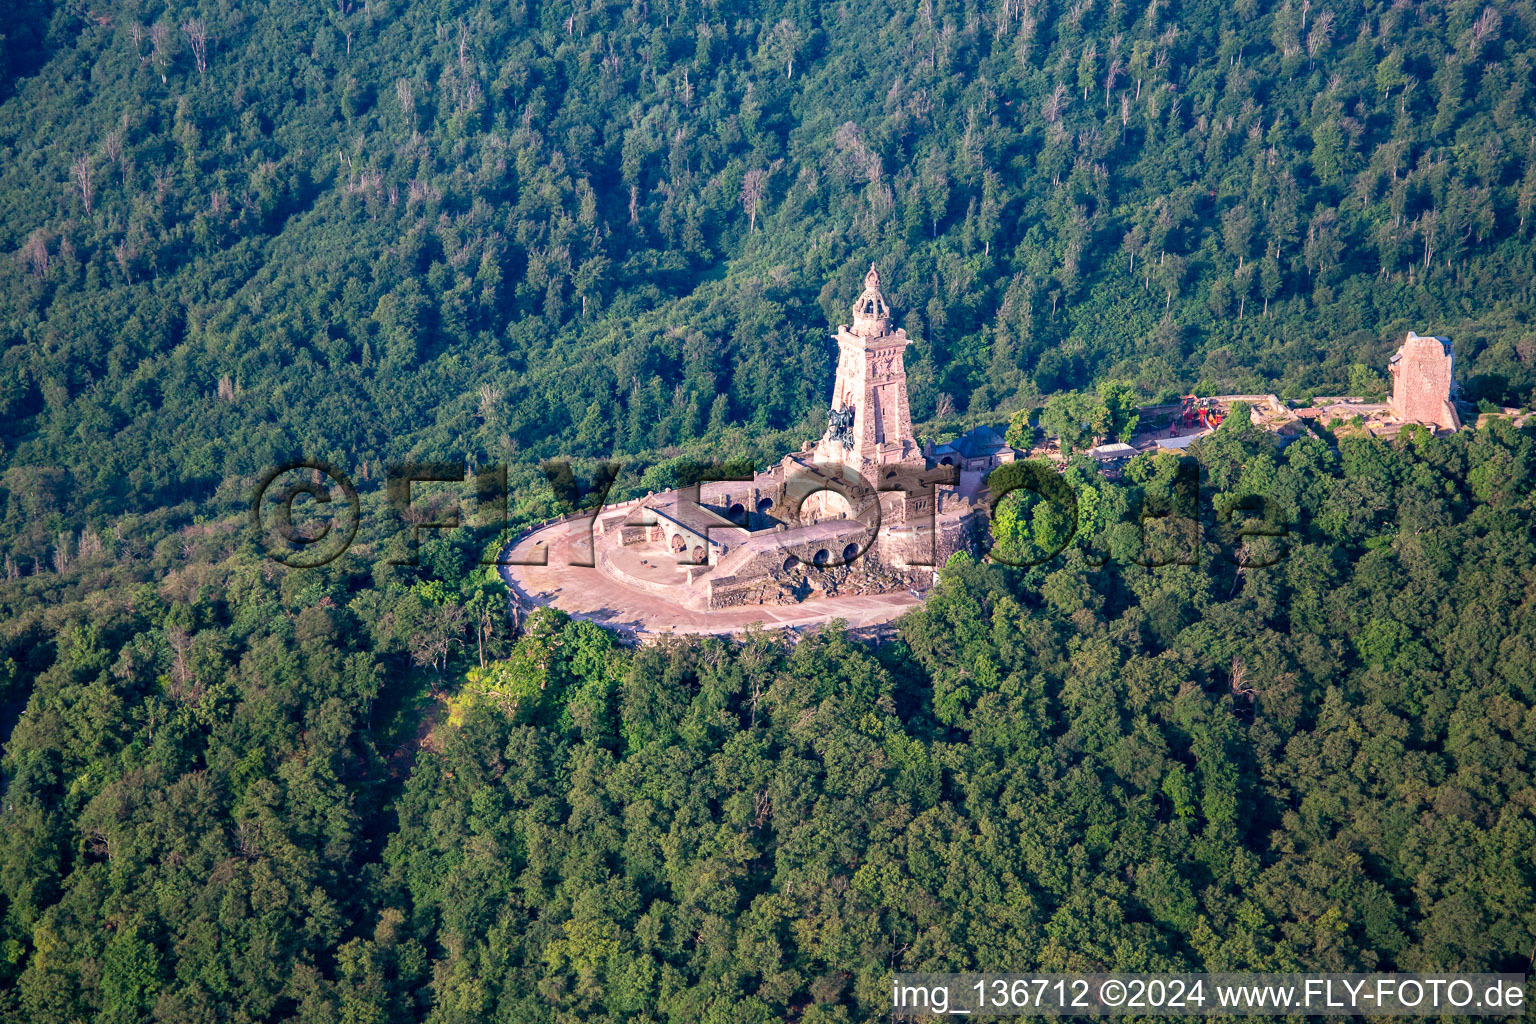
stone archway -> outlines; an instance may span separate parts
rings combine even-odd
[[[730,505],[727,511],[727,518],[740,525],[745,525],[747,521],[747,514],[744,504],[737,502]]]
[[[686,551],[687,543],[681,533],[675,533],[671,535],[670,548],[673,553],[681,555]]]
[[[843,548],[842,557],[842,561],[845,565],[850,564],[858,557],[859,553],[858,545],[854,543],[850,543]]]
[[[763,497],[757,503],[757,510],[759,514],[766,514],[772,508],[774,503],[772,497]]]
[[[830,559],[830,552],[823,548],[816,551],[812,558],[812,563],[815,567],[820,568],[826,567]]]
[[[695,564],[705,564],[707,559],[704,547],[701,545],[695,545],[692,550],[692,559]]]
[[[853,520],[857,518],[851,500],[844,494],[829,487],[815,491],[808,495],[802,504],[802,515],[808,513],[812,521],[837,520]]]

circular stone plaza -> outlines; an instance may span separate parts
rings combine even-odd
[[[629,638],[644,639],[670,634],[726,634],[742,632],[755,623],[768,628],[800,628],[842,619],[855,629],[885,624],[921,602],[913,590],[809,596],[786,603],[745,604],[721,608],[710,608],[706,591],[689,578],[691,566],[667,557],[662,547],[624,547],[614,533],[597,533],[590,517],[553,522],[524,536],[507,548],[502,562],[529,563],[544,560],[547,564],[503,564],[501,574],[521,610],[550,604],[573,615],[612,628]],[[773,599],[783,587],[776,583],[771,589]]]
[[[906,332],[894,326],[873,265],[852,311],[852,324],[838,327],[839,354],[826,434],[768,468],[743,479],[715,480],[628,501],[542,525],[518,538],[503,552],[501,571],[519,612],[548,604],[638,638],[670,633],[736,633],[758,622],[767,628],[800,628],[843,619],[852,630],[880,626],[919,604],[943,561],[956,550],[974,549],[987,520],[979,483],[992,463],[959,466],[951,459],[922,451],[912,434],[904,364]]]

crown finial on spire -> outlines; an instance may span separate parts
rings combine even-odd
[[[876,338],[888,332],[890,328],[890,310],[880,289],[880,278],[875,266],[872,262],[865,278],[865,288],[853,306],[853,333]]]

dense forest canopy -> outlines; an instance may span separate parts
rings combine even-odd
[[[911,398],[921,433],[943,440],[973,422],[1041,424],[1072,446],[1132,429],[1137,404],[1187,392],[1374,393],[1405,330],[1451,336],[1466,399],[1529,406],[1536,383],[1531,212],[1536,199],[1536,8],[1522,2],[1000,0],[995,3],[558,3],[94,4],[22,0],[9,6],[0,53],[0,464],[0,1018],[32,1024],[178,1022],[862,1021],[883,1018],[890,969],[1528,970],[1536,932],[1536,440],[1504,419],[1448,437],[1322,434],[1280,448],[1237,414],[1184,458],[1140,456],[1114,481],[1080,457],[1058,477],[1073,510],[1022,489],[999,508],[996,558],[956,557],[892,643],[862,646],[835,626],[795,644],[774,633],[623,648],[612,633],[547,610],[514,630],[502,585],[480,564],[492,533],[424,531],[414,567],[381,495],[386,465],[409,459],[507,465],[514,525],[570,508],[543,459],[617,460],[625,493],[665,487],[691,462],[764,462],[822,433],[837,325],[872,260],[908,333]],[[348,555],[308,571],[273,563],[245,525],[252,482],[295,454],[344,466],[362,490],[362,530]],[[1248,509],[1272,537],[1237,536]]]
[[[925,607],[903,618],[897,642],[863,648],[834,627],[791,646],[768,634],[620,648],[611,632],[545,609],[511,638],[500,595],[472,576],[453,584],[347,558],[320,570],[283,570],[216,529],[184,533],[137,557],[8,583],[7,671],[27,699],[8,740],[0,827],[1,1013],[25,1021],[849,1021],[885,1018],[889,969],[1525,970],[1536,927],[1536,553],[1532,501],[1536,440],[1504,423],[1446,438],[1299,440],[1277,455],[1268,436],[1234,418],[1195,448],[1195,462],[1143,455],[1114,483],[1081,458],[1070,468],[1080,530],[1063,553],[1027,569],[955,556]],[[1270,568],[1254,568],[1222,532],[1222,511],[1262,495],[1286,548]],[[1155,507],[1200,525],[1179,550],[1153,558],[1141,512]]]
[[[7,33],[8,73],[0,135],[0,221],[0,419],[12,518],[54,502],[43,468],[63,472],[74,518],[210,497],[219,483],[299,451],[356,468],[414,456],[484,460],[619,454],[651,465],[679,446],[762,458],[761,437],[814,437],[832,366],[827,336],[873,259],[910,334],[914,417],[940,430],[946,416],[989,417],[1113,374],[1154,398],[1191,389],[1302,395],[1346,390],[1352,364],[1378,369],[1408,327],[1453,337],[1467,398],[1525,404],[1536,382],[1531,205],[1536,199],[1536,13],[1528,2],[1139,4],[1086,2],[758,4],[411,4],[347,0],[330,7],[33,4]],[[46,558],[51,536],[39,530],[16,553]]]

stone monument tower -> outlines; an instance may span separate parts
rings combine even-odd
[[[865,287],[853,307],[853,325],[840,325],[836,337],[840,351],[826,435],[815,445],[815,460],[845,464],[870,480],[878,480],[878,467],[900,464],[923,466],[924,458],[912,434],[903,350],[910,343],[903,328],[893,328],[889,308],[880,289],[880,276],[872,263],[865,279]]]
[[[1390,370],[1393,377],[1393,392],[1389,407],[1403,420],[1417,422],[1453,431],[1460,429],[1460,421],[1451,400],[1453,381],[1453,358],[1451,342],[1445,338],[1419,335],[1410,330],[1404,343],[1390,361]]]

